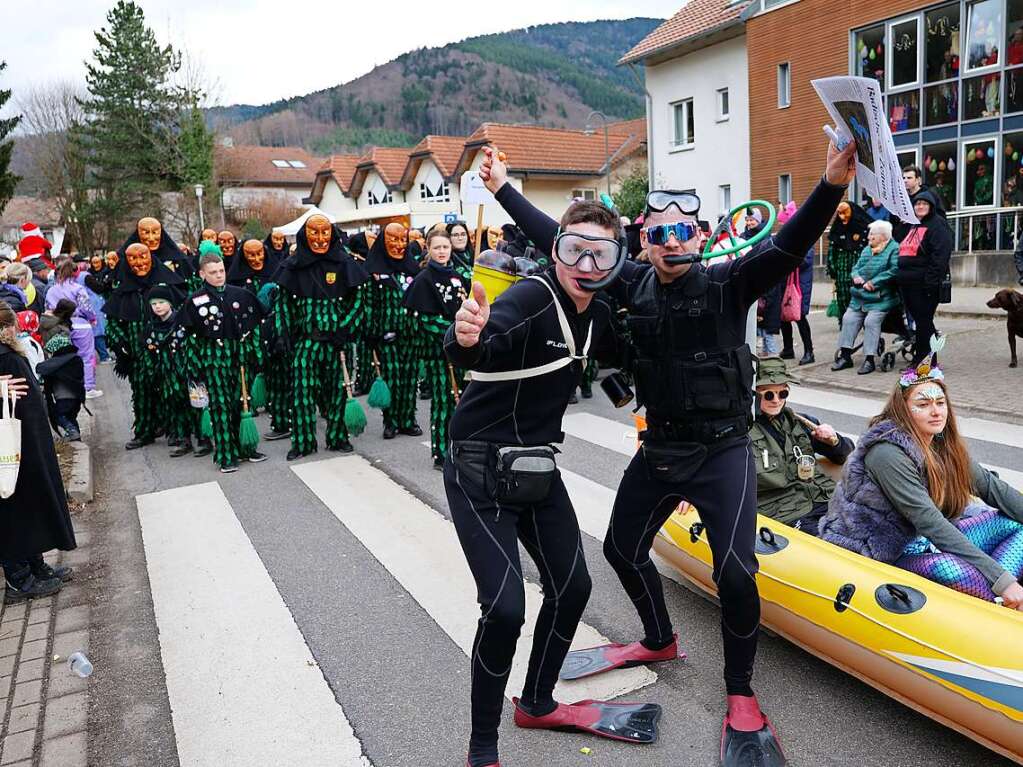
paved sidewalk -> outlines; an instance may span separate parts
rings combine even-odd
[[[94,570],[90,566],[92,548],[88,506],[72,515],[78,548],[71,552],[51,552],[45,556],[50,565],[62,564],[74,567],[74,579],[53,596],[0,607],[0,764],[4,767],[87,767],[88,681],[71,672],[67,658],[77,650],[89,653],[90,608],[87,589]],[[88,441],[92,432],[92,418],[83,414],[81,420],[83,439]]]
[[[999,309],[990,309],[985,304],[1001,288],[995,287],[962,287],[953,285],[951,303],[939,305],[936,316],[952,316],[985,318],[990,317],[1005,317],[1005,312]],[[825,282],[815,281],[811,301],[812,309],[825,309],[832,299],[832,284],[830,280]],[[1017,284],[1002,286],[1023,291],[1023,287]]]

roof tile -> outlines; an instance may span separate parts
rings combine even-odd
[[[215,152],[217,174],[220,181],[224,182],[273,186],[308,186],[313,183],[317,170],[323,164],[323,159],[309,154],[305,149],[297,147],[269,147],[246,145],[229,147],[217,146]],[[305,167],[279,167],[273,163],[276,161],[296,161],[302,163]]]
[[[690,0],[676,14],[652,31],[619,60],[619,65],[640,61],[659,51],[679,44],[690,38],[720,27],[738,19],[748,4],[748,0]]]

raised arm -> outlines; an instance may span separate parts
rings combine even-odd
[[[483,147],[485,157],[479,169],[480,175],[485,184],[515,223],[533,243],[538,250],[545,254],[548,258],[552,257],[553,243],[559,227],[557,222],[535,207],[508,182],[507,166],[495,148]]]

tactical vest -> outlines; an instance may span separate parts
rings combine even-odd
[[[784,438],[784,448],[768,433],[759,421],[755,421],[750,432],[757,474],[757,504],[759,513],[790,525],[811,511],[814,503],[827,503],[835,489],[835,482],[816,465],[812,479],[802,480],[798,477],[795,450],[797,446],[803,455],[814,455],[814,450],[808,430],[786,408],[771,424]]]
[[[654,426],[674,426],[680,429],[679,440],[713,442],[717,436],[737,436],[745,434],[752,422],[753,386],[754,372],[752,356],[744,336],[745,322],[735,321],[734,314],[746,315],[746,308],[738,305],[727,307],[722,284],[711,282],[703,265],[697,265],[680,287],[666,289],[661,286],[653,269],[647,271],[636,288],[627,320],[631,341],[629,368],[635,382],[638,404],[646,406],[648,423]],[[687,440],[686,431],[693,432]]]

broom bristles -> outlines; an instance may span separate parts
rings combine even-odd
[[[212,438],[212,421],[210,412],[208,407],[203,409],[200,425],[200,432],[202,437],[208,439]]]
[[[258,446],[260,438],[258,429],[254,420],[252,412],[242,413],[239,429],[239,445],[245,451],[249,451],[253,450]]]
[[[351,435],[358,436],[364,432],[367,425],[367,416],[360,403],[353,398],[349,398],[346,403],[344,417],[345,425]]]
[[[250,393],[250,406],[254,409],[262,409],[266,407],[267,403],[267,389],[264,375],[260,373],[255,378],[252,383]]]
[[[391,404],[391,392],[387,384],[383,379],[378,377],[374,381],[370,389],[367,402],[370,407],[381,410],[389,408]]]

